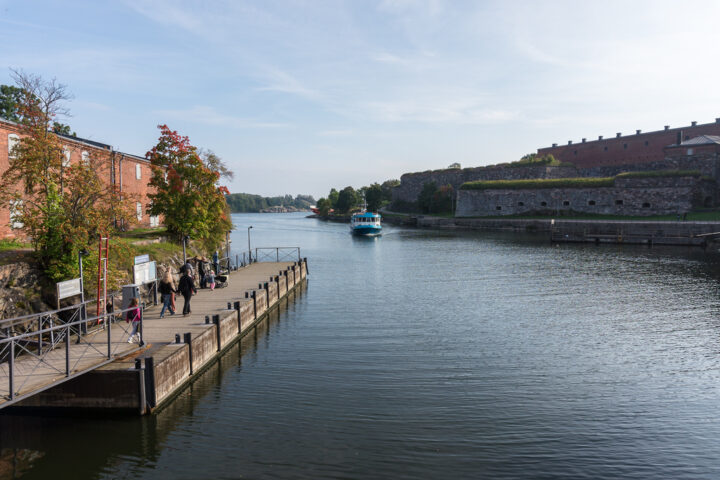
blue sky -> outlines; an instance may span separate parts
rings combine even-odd
[[[433,0],[320,0],[194,1],[172,0],[78,1],[0,0],[0,83],[11,83],[9,67],[59,79],[73,94],[68,122],[80,136],[108,143],[123,151],[142,155],[157,141],[157,124],[164,123],[190,137],[193,144],[216,151],[237,174],[229,190],[270,195],[306,193],[325,196],[330,187],[360,186],[414,171],[443,168],[456,161],[468,167],[511,161],[542,146],[623,132],[709,122],[720,116],[719,67],[712,53],[720,41],[720,1],[553,2]]]

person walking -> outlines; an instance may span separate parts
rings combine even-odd
[[[163,278],[159,283],[158,290],[161,293],[162,297],[163,306],[160,313],[160,318],[164,317],[165,309],[169,310],[170,315],[174,315],[175,311],[173,299],[176,290],[173,276],[169,268],[167,269]]]
[[[215,274],[213,270],[210,270],[206,276],[206,283],[208,287],[209,287],[211,291],[214,290],[216,285],[215,280]]]
[[[213,259],[214,272],[218,272],[219,274],[219,255],[217,249],[213,254],[212,260]]]
[[[182,294],[184,298],[183,315],[185,316],[191,313],[190,302],[192,295],[197,292],[194,281],[192,277],[190,272],[186,270],[185,274],[181,278],[179,282],[178,291]]]
[[[130,335],[127,341],[129,343],[133,343],[137,340],[139,343],[140,339],[139,329],[142,318],[142,312],[138,304],[138,298],[132,298],[128,307],[129,309],[126,316],[126,323],[132,323],[132,330]]]

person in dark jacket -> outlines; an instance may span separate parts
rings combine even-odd
[[[185,316],[191,313],[190,302],[192,295],[197,292],[194,281],[189,271],[186,270],[185,274],[181,278],[179,282],[178,291],[182,294],[184,298],[183,315]]]
[[[165,310],[169,310],[171,316],[175,314],[174,306],[172,304],[173,296],[176,291],[174,280],[170,269],[167,269],[163,279],[159,283],[158,290],[162,297],[163,306],[160,313],[160,318],[163,318]]]

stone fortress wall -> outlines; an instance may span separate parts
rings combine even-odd
[[[720,134],[720,118],[715,123],[702,125],[693,124],[681,129],[669,129],[643,134],[638,131],[632,138],[619,136],[615,138],[578,144],[538,149],[538,156],[553,154],[564,166],[517,166],[507,165],[410,173],[402,175],[400,185],[393,190],[393,208],[402,209],[415,202],[424,184],[433,182],[438,186],[451,184],[457,195],[456,216],[489,216],[536,212],[565,211],[625,215],[640,215],[644,216],[686,212],[694,208],[715,206],[718,202],[717,185],[720,181],[720,144],[686,147],[683,143],[699,135]],[[560,191],[551,189],[503,190],[461,190],[460,186],[467,182],[477,181],[595,177],[614,177],[622,172],[685,170],[698,171],[704,176],[714,179],[717,183],[688,176],[683,182],[678,178],[651,177],[642,179],[634,178],[634,183],[618,179],[614,187],[600,193],[598,189],[568,189]],[[621,204],[615,202],[624,198],[629,199]],[[642,147],[642,155],[636,150]]]

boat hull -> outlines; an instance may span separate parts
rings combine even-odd
[[[373,236],[380,235],[382,231],[382,227],[376,226],[369,226],[357,225],[353,227],[352,226],[351,230],[354,235]]]

